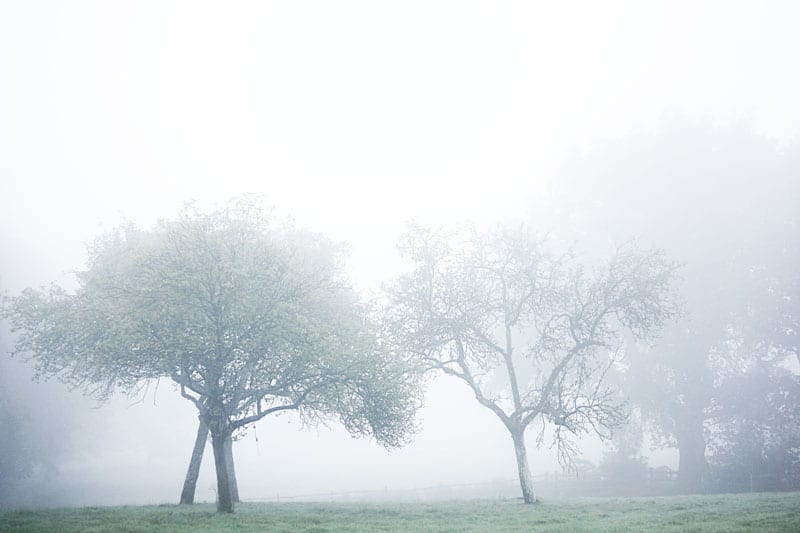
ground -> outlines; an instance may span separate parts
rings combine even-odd
[[[474,500],[427,503],[241,503],[233,515],[218,515],[211,504],[184,506],[177,505],[0,511],[0,531],[120,531],[284,531],[288,532],[361,531],[677,531],[800,531],[800,493],[762,493],[758,494],[686,496],[643,498],[588,498],[543,501],[535,505],[524,505],[518,500]]]

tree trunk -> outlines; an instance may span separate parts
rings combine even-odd
[[[524,440],[524,430],[512,432],[512,437],[514,444],[519,480],[524,502],[528,504],[536,503],[536,497],[534,492],[532,479],[528,463],[526,446]]]
[[[708,466],[705,455],[706,444],[703,432],[703,421],[694,421],[690,423],[684,423],[676,435],[678,443],[679,454],[678,487],[682,493],[699,493],[704,491],[704,478],[707,472]]]
[[[200,419],[194,446],[180,499],[180,504],[193,504],[195,496],[197,482],[209,430],[207,425]]]
[[[229,481],[231,498],[234,503],[240,503],[238,485],[236,477],[232,450],[233,444],[232,436],[229,436],[225,442],[225,462]]]
[[[212,445],[214,454],[215,466],[217,481],[217,512],[233,513],[233,502],[231,497],[230,486],[225,458],[225,443],[228,437],[226,434],[214,434],[212,431]]]

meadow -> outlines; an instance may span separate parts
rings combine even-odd
[[[592,498],[547,500],[527,506],[516,500],[471,500],[444,502],[380,503],[241,503],[233,515],[217,514],[213,504],[110,507],[0,511],[0,531],[118,532],[239,531],[319,532],[342,531],[631,531],[800,531],[800,492],[632,498]]]

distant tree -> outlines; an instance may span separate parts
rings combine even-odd
[[[387,447],[402,445],[413,425],[415,382],[400,359],[386,349],[374,321],[342,276],[341,253],[332,243],[316,235],[286,227],[273,227],[251,202],[239,202],[207,215],[188,207],[177,221],[161,221],[149,232],[126,226],[98,240],[90,250],[88,269],[77,274],[78,288],[73,294],[55,285],[44,291],[29,289],[8,301],[4,311],[19,335],[14,352],[32,358],[40,376],[55,376],[103,399],[117,389],[137,394],[148,380],[168,377],[197,409],[201,423],[209,429],[214,454],[219,511],[232,512],[233,506],[224,446],[231,436],[266,416],[288,410],[297,411],[306,423],[336,416],[352,434],[370,435]]]
[[[707,447],[711,419],[726,369],[738,365],[744,350],[739,349],[732,359],[730,345],[746,343],[751,358],[757,353],[777,355],[775,348],[796,351],[800,321],[797,241],[800,159],[789,150],[782,154],[771,141],[756,134],[748,125],[716,127],[708,121],[674,117],[664,120],[654,132],[641,132],[601,146],[566,163],[549,196],[556,216],[558,232],[565,238],[578,237],[583,242],[603,242],[637,237],[642,243],[665,249],[670,256],[683,263],[679,289],[686,308],[681,319],[666,327],[655,346],[630,347],[642,357],[632,356],[627,389],[662,442],[679,449],[679,485],[684,492],[702,492],[708,472]]]
[[[777,360],[789,357],[800,363],[800,267],[800,214],[792,209],[788,212],[778,213],[777,220],[763,226],[763,233],[756,239],[748,244],[747,256],[742,258],[747,268],[742,281],[737,288],[741,295],[742,304],[734,311],[734,324],[742,340],[759,358]],[[794,179],[794,195],[784,187],[776,192],[792,197],[800,203],[800,179]],[[800,172],[800,163],[796,166]]]
[[[716,490],[733,491],[800,490],[800,378],[784,368],[760,361],[727,379],[719,391],[712,409],[710,447],[711,482]]]
[[[28,478],[33,472],[35,464],[32,452],[28,447],[30,443],[25,437],[25,427],[22,409],[11,400],[2,388],[0,388],[0,426],[2,430],[0,434],[0,481],[0,508],[15,501],[15,496],[14,492],[24,479]]]
[[[610,450],[604,452],[603,457],[597,468],[597,473],[605,479],[607,487],[614,488],[616,494],[642,494],[648,473],[648,466],[646,458],[641,455],[643,439],[643,430],[640,418],[641,414],[638,409],[632,409],[629,418],[623,426],[617,429],[612,437]],[[618,386],[624,386],[624,383],[617,383]],[[609,376],[613,380],[615,375]]]
[[[65,485],[66,478],[60,475],[59,466],[65,462],[75,450],[74,429],[85,423],[80,412],[76,412],[73,397],[58,384],[54,383],[32,385],[25,382],[30,380],[32,370],[21,362],[11,360],[7,355],[11,348],[11,336],[6,324],[0,322],[0,507],[64,506],[74,504]]]
[[[675,267],[659,252],[643,252],[630,245],[619,247],[607,265],[590,273],[570,255],[550,252],[547,240],[523,228],[498,228],[490,232],[444,233],[414,227],[407,236],[402,249],[413,263],[413,269],[390,288],[391,305],[389,315],[398,346],[416,358],[423,368],[456,377],[468,385],[478,402],[498,416],[512,437],[524,502],[535,502],[524,437],[526,429],[537,420],[543,424],[537,443],[541,444],[547,424],[554,425],[554,439],[561,462],[568,463],[577,449],[573,437],[592,432],[606,438],[625,418],[622,397],[604,380],[610,368],[620,359],[624,331],[643,337],[657,330],[673,312],[668,287]]]
[[[648,466],[646,461],[643,457],[626,455],[618,451],[605,452],[597,468],[597,475],[603,479],[605,486],[616,494],[642,494],[645,489],[648,475]]]
[[[23,391],[14,381],[19,377],[19,370],[4,357],[0,357],[0,508],[26,506],[65,505],[70,502],[64,493],[62,480],[57,467],[74,448],[69,429],[80,420],[69,408],[60,404],[54,387],[38,387],[34,392],[27,389]],[[4,341],[0,330],[0,346]]]

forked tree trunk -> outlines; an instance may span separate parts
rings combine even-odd
[[[232,450],[233,446],[233,440],[231,435],[225,440],[225,462],[229,481],[231,498],[234,503],[240,503],[238,485],[236,476]]]
[[[524,502],[528,504],[536,503],[536,498],[529,466],[527,458],[527,452],[524,440],[524,430],[518,430],[511,433],[514,444],[519,480]]]
[[[180,499],[180,504],[193,504],[195,496],[197,482],[207,440],[209,430],[207,425],[200,419],[194,446]]]
[[[217,512],[233,513],[233,502],[231,496],[227,465],[225,459],[225,444],[228,436],[224,434],[220,435],[216,435],[212,433],[212,443],[217,481]]]

